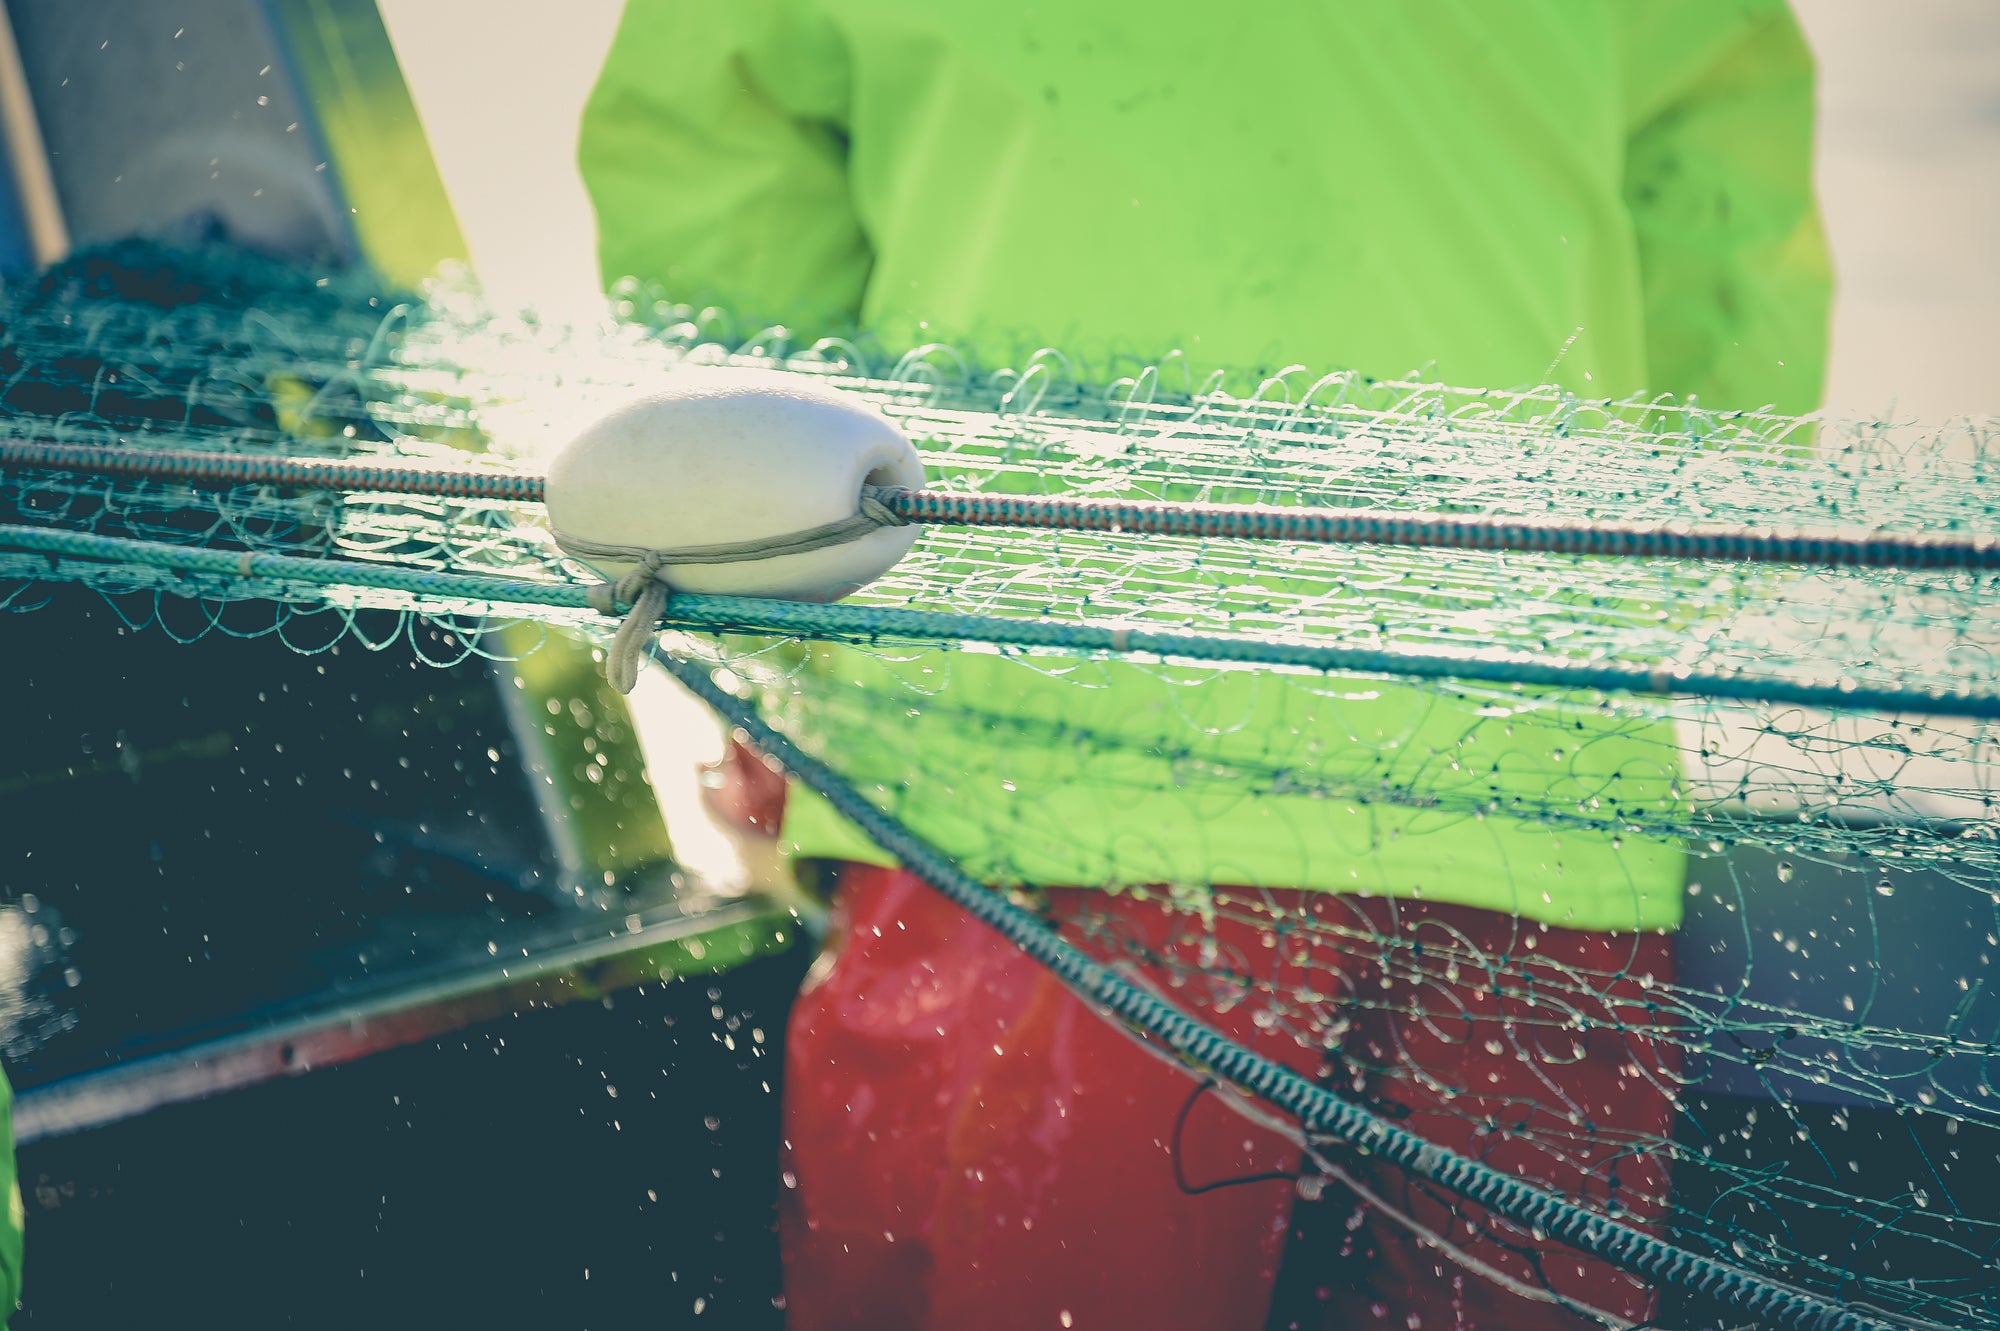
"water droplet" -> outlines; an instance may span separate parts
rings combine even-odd
[[[1896,890],[1893,884],[1885,879],[1877,883],[1874,889],[1877,894],[1884,897],[1890,897],[1894,895]]]
[[[1794,865],[1789,861],[1780,861],[1776,868],[1776,876],[1779,882],[1788,883],[1792,881],[1795,875]]]

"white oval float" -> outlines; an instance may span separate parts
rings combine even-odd
[[[800,375],[759,370],[708,369],[677,372],[666,389],[623,405],[585,429],[550,462],[544,495],[551,526],[561,537],[584,543],[663,551],[779,540],[855,517],[865,485],[921,488],[925,477],[916,451],[899,429],[869,404]],[[818,549],[719,563],[661,564],[660,575],[673,590],[821,602],[834,601],[885,574],[913,546],[919,528],[887,525]],[[635,561],[586,556],[589,566],[614,583]]]

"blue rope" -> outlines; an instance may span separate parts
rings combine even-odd
[[[101,570],[107,562],[250,580],[263,580],[322,587],[334,586],[397,591],[449,599],[584,610],[590,608],[587,585],[436,571],[395,564],[220,550],[57,529],[0,525],[0,546],[92,561],[72,568],[53,560],[46,574],[37,575],[47,580],[76,581]]]
[[[675,594],[667,600],[662,627],[857,642],[979,643],[1082,655],[1140,655],[1164,659],[1293,668],[1331,674],[1470,681],[1570,690],[1700,698],[1833,709],[2000,719],[2000,694],[1940,689],[1864,687],[1849,682],[1802,682],[1744,673],[1720,673],[1627,663],[1549,661],[1495,653],[1418,652],[1208,634],[1165,632],[1067,621],[984,616],[848,604],[818,604],[740,597]],[[95,561],[78,567],[55,560],[40,578],[78,582],[110,562],[302,585],[392,590],[442,599],[586,611],[595,608],[589,585],[429,570],[396,564],[216,550],[53,529],[0,525],[0,546]]]
[[[1308,1132],[1330,1135],[1521,1225],[1643,1276],[1680,1285],[1804,1331],[1902,1331],[1896,1327],[1796,1288],[1683,1248],[1588,1210],[1489,1166],[1441,1148],[1228,1039],[1083,954],[1036,917],[964,874],[953,860],[866,799],[851,784],[768,725],[753,707],[719,687],[707,670],[653,646],[652,657],[728,722],[853,822],[879,846],[961,908],[1009,940],[1083,998],[1144,1030],[1178,1053],[1296,1117]]]
[[[840,641],[976,642],[1087,655],[1139,655],[1168,659],[1297,668],[1316,672],[1484,682],[1561,689],[1798,705],[1824,709],[1922,713],[1983,719],[2000,719],[2000,696],[1957,690],[1866,687],[1847,682],[1796,682],[1773,677],[1610,662],[1549,661],[1495,653],[1393,650],[1220,635],[1167,632],[1059,620],[992,617],[856,605],[798,603],[734,597],[676,595],[668,603],[663,625],[749,633],[773,633]]]

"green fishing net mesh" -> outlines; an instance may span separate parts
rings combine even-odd
[[[810,634],[670,628],[671,649],[715,668],[766,717],[978,878],[1034,904],[1043,888],[1087,884],[1157,910],[1088,912],[1064,922],[1100,956],[1143,964],[1192,1013],[1330,1050],[1331,1082],[1392,1111],[1398,1075],[1587,1180],[1572,1200],[1652,1224],[1676,1243],[1881,1314],[1949,1325],[2000,1326],[2000,1096],[1995,1093],[2000,890],[1993,805],[2000,690],[2000,601],[1988,573],[1781,566],[936,526],[894,571],[843,603],[853,614]],[[0,440],[531,470],[591,410],[694,365],[755,365],[820,378],[878,405],[916,442],[936,489],[1634,522],[1992,534],[2000,459],[1988,423],[1919,431],[1882,421],[1801,421],[1674,402],[1587,402],[1558,391],[1484,392],[1291,369],[1244,377],[1185,364],[1081,365],[1048,350],[1015,367],[976,366],[942,345],[899,353],[836,338],[808,346],[628,287],[616,323],[581,330],[492,317],[462,285],[409,293],[225,250],[177,252],[132,243],[78,258],[0,298]],[[176,637],[275,635],[297,650],[516,660],[554,631],[602,643],[616,624],[582,604],[528,593],[596,581],[554,548],[538,504],[169,481],[8,466],[1,480],[0,608],[33,612],[69,583],[98,591],[131,629]],[[1254,658],[1201,661],[979,639],[953,628],[966,615],[1017,623],[1217,634],[1245,644],[1336,644],[1383,653],[1383,669],[1335,675]],[[1604,1030],[1637,1032],[1631,1091],[1665,1105],[1657,1133],[1597,1129],[1580,1101],[1561,1113],[1563,1068]],[[1532,688],[1507,677],[1515,662],[1645,668],[1818,688],[1819,705],[1656,691]],[[385,571],[372,585],[122,556],[114,541],[352,561]],[[1508,907],[1509,939],[1383,926],[1393,898]],[[1476,1067],[1425,1042],[1535,1065],[1552,1089],[1539,1110],[1448,1080]],[[1586,966],[1553,960],[1537,941],[1567,924],[1614,935]],[[1471,974],[1495,1000],[1441,1015],[1426,1001]],[[1913,691],[1955,700],[1938,714],[1886,713],[1866,704]],[[51,554],[20,531],[102,537],[87,554]],[[801,795],[827,846],[865,841]],[[1635,961],[1667,933],[1678,935],[1678,970]],[[1396,668],[1397,657],[1465,661],[1465,674]],[[48,652],[28,614],[9,639]],[[1302,910],[1291,887],[1342,890]]]

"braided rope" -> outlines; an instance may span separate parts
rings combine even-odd
[[[583,584],[434,571],[399,564],[315,558],[177,545],[75,531],[0,525],[0,547],[39,552],[52,558],[34,574],[37,580],[80,581],[87,572],[102,571],[106,562],[224,577],[311,586],[385,590],[476,603],[584,610],[590,608],[590,588]],[[73,566],[61,562],[63,555],[89,562]]]
[[[173,481],[202,486],[266,485],[290,488],[409,494],[462,499],[542,503],[545,484],[541,476],[506,471],[495,467],[449,469],[345,460],[298,458],[247,453],[154,450],[138,446],[92,446],[57,444],[36,440],[0,439],[0,466],[78,472]]]
[[[823,604],[681,593],[667,595],[654,626],[856,642],[980,642],[1004,647],[1299,669],[1331,674],[1480,682],[1585,691],[1794,705],[1832,710],[1904,713],[2000,721],[2000,694],[1958,690],[1863,687],[1846,680],[1804,682],[1766,676],[1600,661],[1574,662],[1489,653],[1397,650],[1208,634],[1164,632],[1096,623],[982,616],[848,604]],[[35,569],[36,580],[81,581],[108,562],[284,583],[390,590],[454,601],[555,608],[629,614],[632,605],[595,585],[427,570],[396,564],[216,550],[70,531],[0,524],[0,546],[91,562],[69,566],[59,558]]]
[[[961,908],[999,933],[1059,978],[1078,996],[1153,1035],[1174,1051],[1298,1118],[1308,1132],[1326,1133],[1521,1225],[1645,1277],[1674,1283],[1803,1331],[1900,1331],[1893,1325],[1752,1272],[1688,1250],[1577,1205],[1527,1182],[1443,1148],[1251,1051],[1087,957],[1033,915],[965,875],[950,858],[871,803],[844,779],[765,723],[755,708],[718,687],[707,670],[654,646],[651,656],[728,722],[862,829],[872,840]]]
[[[2000,538],[1816,531],[1779,532],[1739,528],[1689,528],[1430,513],[1393,513],[1300,506],[1195,504],[1050,496],[965,494],[923,490],[881,489],[876,497],[886,513],[906,523],[1047,529],[1319,544],[1362,545],[1887,569],[2000,571]],[[452,469],[358,462],[70,445],[0,438],[0,465],[174,480],[208,486],[254,484],[533,503],[543,501],[543,477],[491,468]]]
[[[1046,528],[1173,536],[1262,540],[1317,544],[1360,544],[1468,550],[1850,567],[2000,571],[2000,538],[1901,535],[1892,533],[1770,532],[1745,529],[1660,527],[1608,522],[1575,522],[1429,513],[1393,513],[1294,506],[1203,504],[992,494],[964,494],[923,490],[897,492],[886,501],[895,512],[913,522],[999,527]]]

